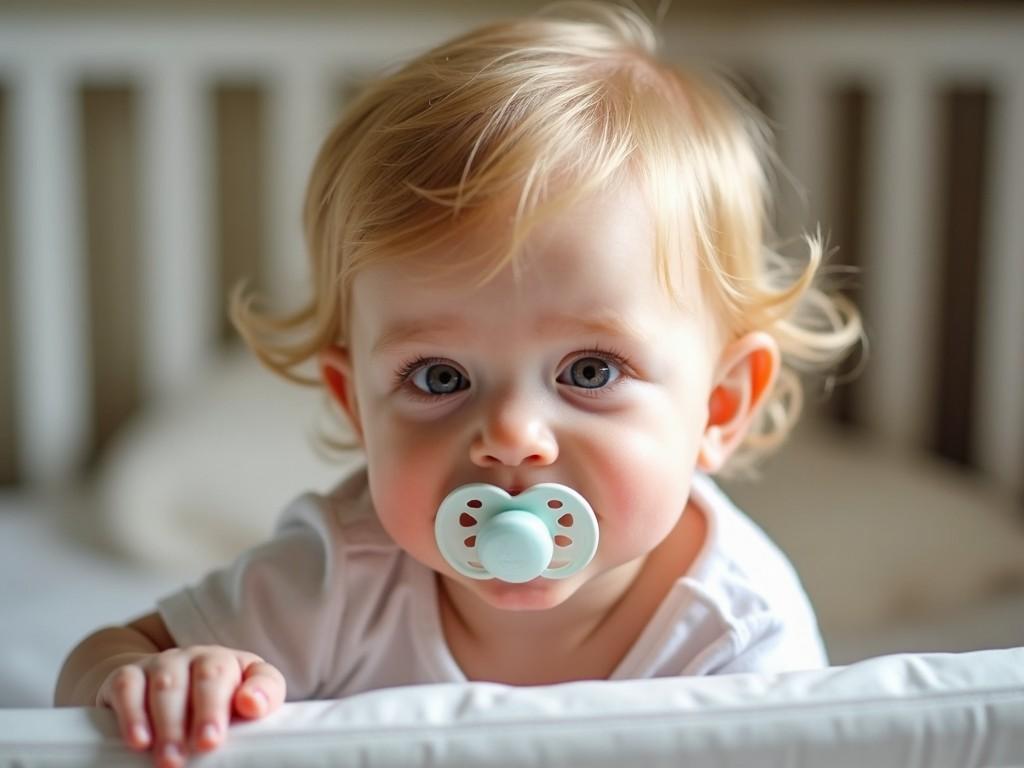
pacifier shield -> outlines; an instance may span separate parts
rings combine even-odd
[[[561,579],[576,573],[588,564],[596,552],[599,536],[596,517],[588,502],[577,492],[566,486],[554,483],[542,483],[534,486],[513,497],[504,490],[489,484],[469,484],[455,489],[441,503],[435,521],[435,537],[440,551],[450,565],[461,574],[476,579],[496,578],[513,583],[522,583],[538,577]]]

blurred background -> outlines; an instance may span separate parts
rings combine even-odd
[[[264,536],[283,503],[306,488],[328,489],[344,469],[315,455],[309,437],[324,414],[318,394],[275,381],[244,355],[225,316],[226,292],[244,277],[282,308],[302,294],[305,278],[299,214],[309,164],[334,117],[366,78],[473,24],[540,8],[539,1],[347,2],[8,2],[0,3],[0,567],[1,705],[41,705],[62,652],[86,629],[151,606],[153,597]],[[792,557],[814,600],[834,662],[904,650],[954,650],[1024,644],[1024,4],[964,2],[684,2],[636,4],[659,23],[667,59],[714,64],[730,71],[771,122],[782,162],[775,218],[783,252],[801,258],[799,235],[820,225],[834,248],[830,278],[861,305],[870,351],[828,378],[807,378],[806,421],[758,482],[727,484],[728,490]]]

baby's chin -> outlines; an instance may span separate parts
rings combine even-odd
[[[540,611],[552,609],[562,604],[574,594],[580,584],[573,578],[558,580],[539,577],[530,581],[521,583],[509,583],[498,579],[478,580],[462,580],[462,586],[492,607],[502,610],[513,611]]]

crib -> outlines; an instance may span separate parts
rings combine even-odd
[[[361,9],[280,12],[0,12],[0,421],[0,562],[32,568],[36,518],[78,517],[77,527],[99,527],[79,500],[99,487],[103,515],[136,565],[100,566],[92,574],[100,596],[135,585],[111,610],[111,620],[141,607],[141,590],[158,590],[261,535],[277,508],[235,519],[225,509],[251,510],[276,493],[329,481],[338,469],[260,451],[266,443],[301,454],[302,441],[273,440],[313,408],[309,397],[274,387],[237,351],[223,316],[224,295],[246,275],[278,306],[288,306],[302,289],[304,259],[298,215],[314,152],[340,106],[364,77],[506,8],[477,4],[374,13]],[[881,653],[965,651],[1024,645],[1024,14],[1013,8],[789,10],[695,16],[679,5],[660,25],[668,58],[715,63],[732,72],[775,126],[779,153],[792,178],[781,177],[776,228],[789,237],[820,223],[831,234],[837,278],[863,309],[871,351],[833,380],[808,380],[807,425],[767,471],[764,484],[728,489],[788,551],[805,579],[835,663],[853,663]],[[676,726],[710,702],[720,705],[689,738],[695,760],[744,699],[777,716],[796,741],[734,727],[718,754],[792,755],[805,743],[847,744],[828,763],[921,764],[944,753],[955,765],[982,765],[993,733],[1007,761],[1024,753],[1017,653],[993,650],[989,656],[904,656],[846,676],[704,683],[642,703],[644,690],[571,690],[544,697],[488,687],[380,697],[365,712],[400,711],[404,722],[473,728],[477,715],[507,735],[542,712],[571,719],[581,742],[603,732],[632,756],[646,739],[648,763],[661,764],[686,741]],[[0,688],[26,692],[0,706],[40,706],[62,652],[87,625],[57,627],[22,608],[25,584],[42,604],[83,571],[53,565],[69,552],[66,540],[45,575],[0,583],[0,606],[10,623],[0,644],[36,664],[30,680],[0,669]],[[112,745],[110,723],[84,713],[0,712],[0,764],[135,763]],[[376,754],[375,764],[403,764],[395,752],[351,751],[323,730],[350,723],[356,708],[328,710],[309,704],[250,732],[225,759],[245,762],[286,733],[312,733],[341,760]],[[921,720],[891,712],[869,728],[856,718],[864,694],[932,697],[924,678],[963,694]],[[834,707],[802,736],[787,700],[817,690]],[[434,755],[470,755],[488,765],[483,752],[443,752],[455,742],[418,731],[404,742],[427,765]],[[208,551],[184,530],[221,516],[221,527],[245,532]],[[972,716],[986,724],[977,753],[943,752],[942,740],[971,731]],[[525,763],[560,754],[557,730],[529,741]],[[342,735],[378,749],[381,724],[363,718]],[[181,511],[192,485],[222,502],[218,510]],[[652,713],[676,722],[656,740],[631,726]],[[887,525],[892,546],[856,537],[875,525]],[[890,714],[908,740],[879,736]],[[57,728],[33,753],[24,740]],[[808,474],[819,478],[818,489],[794,490]],[[862,604],[841,585],[864,583]],[[941,593],[943,614],[921,612]],[[921,538],[917,556],[896,550]],[[242,495],[240,477],[262,480]],[[803,765],[825,754],[807,749]]]
[[[0,36],[0,88],[4,94],[6,182],[3,420],[8,435],[5,475],[29,483],[63,483],[76,476],[126,413],[109,414],[115,397],[138,405],[178,393],[202,372],[221,344],[223,298],[231,278],[256,275],[272,298],[286,304],[301,285],[302,250],[298,211],[311,158],[345,92],[363,77],[489,14],[474,12],[263,16],[4,15]],[[1024,221],[1020,207],[1024,194],[1024,26],[1018,9],[980,11],[776,13],[727,20],[671,14],[662,26],[668,55],[716,62],[744,77],[777,127],[779,154],[801,187],[783,184],[779,232],[794,235],[821,222],[839,249],[837,261],[861,268],[853,287],[863,305],[871,344],[870,363],[825,412],[903,445],[937,452],[982,471],[1011,493],[1024,495],[1024,350],[1018,342],[1024,319]],[[232,264],[225,264],[226,208],[215,199],[227,147],[218,134],[219,101],[210,94],[233,84],[257,98],[250,133],[263,140],[246,157],[260,165],[261,196],[242,213],[259,235]],[[126,106],[91,131],[82,114],[114,89]],[[120,209],[101,209],[86,193],[104,189],[102,175]],[[136,161],[128,173],[118,159],[89,159],[102,148]],[[103,127],[123,144],[112,148]]]

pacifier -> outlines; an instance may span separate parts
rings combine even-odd
[[[563,579],[581,570],[591,561],[597,549],[599,532],[596,516],[584,497],[569,487],[555,483],[538,484],[514,496],[491,484],[477,483],[462,486],[452,491],[440,504],[435,521],[435,538],[440,551],[448,563],[460,574],[479,580],[495,578],[512,583],[524,583],[540,576],[552,579]]]

